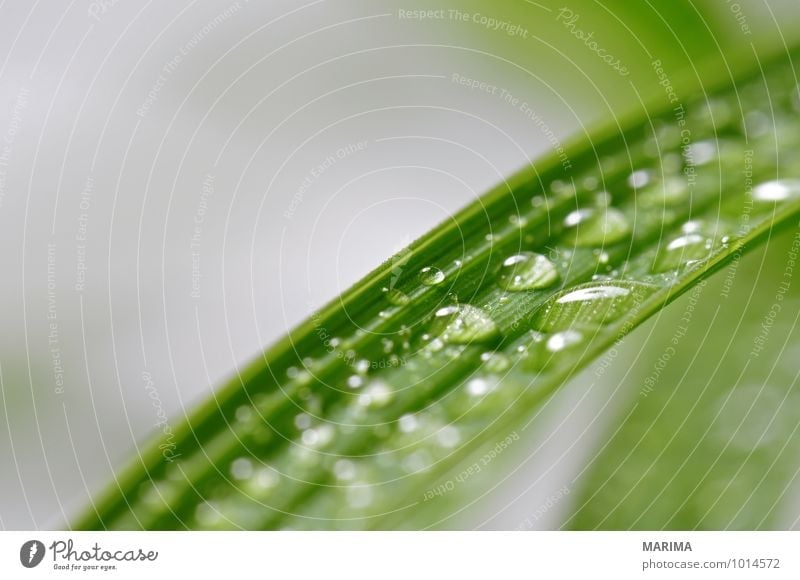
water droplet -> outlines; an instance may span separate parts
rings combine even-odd
[[[328,424],[323,424],[315,428],[307,429],[302,433],[302,441],[304,445],[311,447],[318,447],[323,446],[330,442],[333,438],[334,430],[332,426]]]
[[[258,486],[263,489],[269,489],[274,487],[278,484],[279,478],[278,474],[270,468],[266,467],[259,469],[256,475],[255,481]]]
[[[510,224],[519,228],[524,228],[528,223],[526,218],[517,214],[513,214],[509,216],[509,222]]]
[[[461,439],[459,429],[451,425],[447,425],[439,430],[436,436],[436,438],[440,445],[447,448],[452,448],[457,446]]]
[[[498,330],[495,323],[486,312],[477,307],[465,304],[444,307],[436,311],[434,321],[431,327],[431,332],[440,336],[442,341],[453,344],[465,344],[490,340],[498,336]]]
[[[310,427],[312,422],[311,418],[308,414],[304,413],[300,413],[295,417],[294,422],[295,426],[299,429],[302,430],[306,429]]]
[[[399,418],[398,422],[400,431],[404,433],[409,433],[415,431],[417,428],[419,423],[416,417],[412,414],[405,414]]]
[[[574,211],[567,215],[564,221],[565,231],[565,239],[572,240],[575,246],[592,246],[617,243],[626,238],[631,232],[631,226],[626,216],[616,208],[610,207],[606,208],[585,208]]]
[[[241,457],[234,460],[231,465],[230,471],[233,478],[239,480],[249,479],[253,474],[253,465],[250,459],[243,457]]]
[[[559,332],[554,334],[547,339],[546,343],[547,350],[554,353],[559,352],[569,347],[579,343],[583,340],[583,336],[580,332],[570,329],[565,331]]]
[[[718,148],[716,142],[708,139],[707,141],[700,141],[693,143],[686,148],[686,160],[688,165],[698,166],[707,164],[716,159],[718,155]]]
[[[705,236],[695,232],[691,232],[678,237],[669,242],[658,254],[654,263],[653,268],[653,273],[661,273],[697,263],[706,259],[710,256],[711,240]]]
[[[237,421],[244,423],[250,421],[253,417],[253,412],[251,408],[246,405],[242,405],[236,409],[235,416]]]
[[[800,196],[800,180],[781,180],[771,181],[759,184],[753,191],[753,197],[755,201],[766,202],[777,202]]]
[[[401,291],[397,289],[383,289],[386,293],[386,297],[389,302],[393,305],[398,306],[402,306],[409,303],[410,299],[408,295]]]
[[[548,287],[558,280],[559,275],[553,263],[543,255],[531,252],[525,252],[508,257],[504,260],[498,272],[498,285],[508,291],[521,291]]]
[[[610,282],[605,281],[585,284],[558,294],[552,298],[534,315],[533,324],[534,328],[547,332],[554,332],[566,330],[574,326],[591,328],[612,322],[633,310],[655,290],[655,286],[638,282],[620,281]]]
[[[489,382],[484,379],[479,377],[475,377],[468,382],[466,386],[466,389],[469,394],[476,397],[483,396],[491,390]]]
[[[434,286],[442,283],[445,279],[445,274],[438,268],[429,266],[422,269],[420,272],[419,278],[421,283],[427,286]]]
[[[358,375],[351,375],[347,380],[347,386],[353,389],[360,388],[363,384],[363,378]]]
[[[335,462],[333,469],[335,475],[339,480],[346,481],[352,480],[356,474],[356,467],[354,463],[347,459],[340,459]]]
[[[628,178],[628,183],[632,188],[637,189],[641,188],[647,185],[651,180],[651,173],[647,170],[637,170],[632,173]]]
[[[393,391],[385,382],[375,380],[371,383],[359,397],[358,402],[363,406],[378,407],[382,407],[390,403],[393,397]]]
[[[484,369],[491,373],[501,373],[507,370],[511,365],[510,359],[504,354],[497,352],[486,352],[481,354],[481,360],[484,364]]]

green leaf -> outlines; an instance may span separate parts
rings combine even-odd
[[[566,149],[522,171],[390,260],[273,346],[189,417],[176,432],[153,442],[76,527],[83,528],[207,529],[412,528],[433,524],[451,505],[454,489],[487,446],[499,454],[515,442],[515,429],[534,413],[538,405],[576,372],[693,285],[800,214],[800,182],[777,175],[777,151],[796,143],[800,133],[793,105],[797,93],[789,67],[778,62],[767,66],[767,80],[757,75],[711,91],[708,97],[583,137]],[[736,121],[772,102],[779,132],[763,131],[763,119],[750,114],[744,130]],[[788,166],[800,178],[800,165]]]

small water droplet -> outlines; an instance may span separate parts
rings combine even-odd
[[[325,445],[331,441],[334,434],[334,430],[332,426],[328,424],[322,424],[315,428],[306,429],[301,436],[303,444],[310,447],[320,447]]]
[[[246,405],[242,405],[236,409],[235,416],[237,421],[244,423],[250,421],[253,417],[253,412],[251,408]]]
[[[498,285],[509,291],[519,291],[543,288],[550,286],[558,280],[559,275],[553,263],[543,255],[531,252],[524,252],[509,257],[504,260],[497,274]]]
[[[446,448],[452,448],[457,446],[461,439],[460,431],[457,427],[450,425],[446,425],[438,431],[436,438],[440,445]]]
[[[377,380],[370,383],[359,397],[359,404],[366,407],[383,407],[390,403],[393,397],[393,390],[385,383]]]
[[[440,336],[442,341],[453,344],[465,344],[490,340],[498,336],[498,330],[496,324],[486,312],[477,307],[465,304],[444,307],[436,311],[434,321],[431,327],[431,332]]]
[[[354,463],[347,459],[340,459],[335,462],[333,470],[337,479],[344,481],[351,481],[356,475],[356,467]]]
[[[650,183],[651,179],[651,173],[647,170],[637,170],[632,173],[628,178],[628,183],[632,188],[637,189],[641,188],[645,186]]]
[[[510,359],[505,355],[499,352],[486,352],[481,354],[481,360],[484,364],[485,370],[491,373],[501,373],[505,371],[510,367],[511,363]]]
[[[384,289],[385,291],[387,300],[393,305],[398,306],[402,306],[409,303],[410,299],[408,295],[401,291],[397,289]]]
[[[565,239],[572,240],[575,246],[592,246],[617,243],[625,239],[631,232],[631,227],[628,218],[620,211],[612,207],[605,208],[585,208],[574,211],[567,215],[564,221],[565,231]]]
[[[484,379],[479,377],[472,378],[467,384],[466,387],[467,392],[472,396],[477,397],[484,395],[490,391],[490,386],[489,382]]]
[[[509,216],[509,222],[510,224],[519,228],[524,228],[528,223],[526,218],[517,214],[513,214]]]
[[[612,322],[633,310],[657,288],[645,283],[625,281],[603,281],[587,283],[572,289],[564,291],[551,298],[534,316],[533,327],[546,332],[555,332],[569,329],[574,326],[591,328]]]
[[[404,433],[409,433],[415,431],[417,428],[419,423],[415,415],[411,414],[405,414],[400,417],[398,421],[400,431]]]
[[[708,258],[713,243],[710,238],[695,232],[690,232],[673,239],[659,252],[653,266],[653,273],[660,273],[686,266],[695,264]]]
[[[270,468],[265,467],[258,470],[255,479],[256,484],[263,489],[269,489],[275,487],[279,480],[278,474]]]
[[[564,331],[555,333],[547,339],[546,344],[547,349],[551,352],[559,352],[570,346],[580,343],[583,339],[583,335],[579,332],[571,329]]]
[[[753,194],[754,201],[765,202],[778,202],[793,198],[800,196],[800,180],[788,179],[784,180],[778,180],[762,183],[755,187]]]
[[[699,166],[707,164],[716,159],[718,155],[718,148],[716,142],[711,140],[694,142],[686,148],[686,160],[688,165]]]
[[[250,478],[253,474],[253,465],[250,459],[243,457],[241,457],[234,460],[231,465],[230,471],[232,478],[239,480],[245,480]]]
[[[298,429],[303,430],[309,428],[311,425],[312,419],[308,414],[304,413],[300,413],[295,417],[294,422],[295,425]]]
[[[430,266],[422,268],[419,278],[421,283],[427,286],[434,286],[442,283],[445,279],[445,274],[438,268]]]

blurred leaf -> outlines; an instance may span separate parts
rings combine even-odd
[[[633,408],[623,410],[627,421],[595,458],[577,501],[578,511],[567,524],[578,529],[785,529],[793,524],[792,518],[781,517],[781,508],[789,499],[787,491],[800,471],[800,387],[798,383],[798,313],[800,309],[800,291],[792,280],[800,247],[800,223],[792,231],[770,240],[769,251],[756,253],[732,265],[673,305],[669,318],[658,322],[630,375],[630,386],[635,388]]]

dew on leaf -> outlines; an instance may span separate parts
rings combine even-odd
[[[550,299],[535,313],[532,324],[534,328],[547,332],[557,332],[569,329],[575,326],[591,328],[612,322],[633,310],[657,288],[649,284],[627,281],[602,281],[587,283],[560,293]]]
[[[501,265],[497,274],[497,282],[503,289],[511,291],[522,291],[548,287],[558,280],[559,275],[553,263],[543,255],[531,252],[524,252],[506,258]]]
[[[444,307],[436,311],[434,320],[431,326],[431,332],[439,336],[442,341],[452,344],[466,344],[491,340],[498,336],[498,329],[496,324],[485,311],[477,307],[465,304]]]
[[[576,210],[567,215],[564,221],[565,231],[564,241],[571,241],[577,246],[597,246],[607,244],[613,244],[621,241],[628,237],[631,232],[631,226],[627,217],[620,211],[612,207],[605,208],[587,208]]]
[[[419,279],[421,283],[427,286],[434,286],[442,283],[445,279],[445,274],[438,268],[430,266],[422,268],[420,272]]]
[[[712,240],[698,233],[687,233],[670,241],[657,255],[653,267],[653,273],[661,273],[677,269],[683,266],[690,266],[708,258],[711,254]]]
[[[507,370],[511,366],[511,362],[505,354],[498,352],[484,352],[480,357],[483,364],[483,368],[490,373],[501,373]]]
[[[398,289],[384,289],[385,291],[387,300],[393,305],[398,306],[402,306],[409,303],[410,299],[408,295]]]

